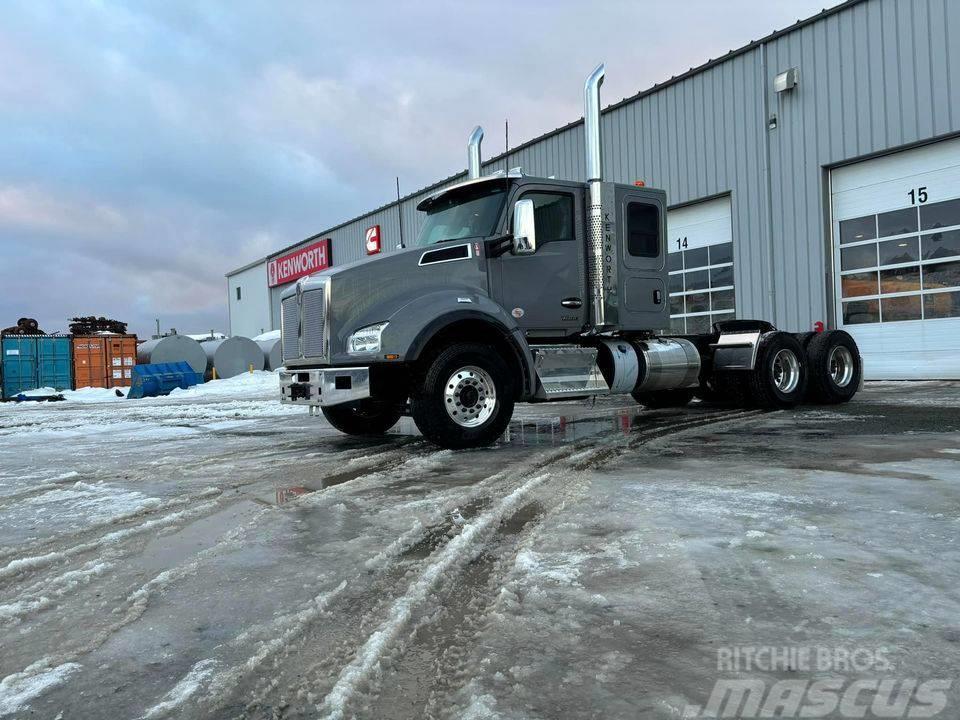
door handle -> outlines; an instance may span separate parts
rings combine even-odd
[[[569,297],[571,298],[566,298],[561,301],[561,305],[566,308],[576,309],[582,307],[583,303],[581,299],[576,297]]]

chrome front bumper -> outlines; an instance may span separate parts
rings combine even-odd
[[[330,406],[359,400],[370,397],[369,368],[364,367],[292,370],[281,370],[280,377],[281,401],[285,403],[313,406]]]

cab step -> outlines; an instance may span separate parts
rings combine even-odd
[[[544,401],[587,396],[609,394],[609,387],[597,364],[598,349],[569,345],[541,345],[532,347],[538,384],[535,399]]]

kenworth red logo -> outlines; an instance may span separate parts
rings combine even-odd
[[[293,252],[272,260],[268,264],[268,288],[288,283],[300,278],[323,270],[329,267],[331,258],[330,247],[331,240],[327,238]]]

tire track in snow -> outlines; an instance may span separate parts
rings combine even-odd
[[[375,654],[362,654],[371,638],[350,640],[369,619],[379,614],[397,622],[398,603],[414,608],[423,602],[410,604],[408,594],[417,590],[400,585],[404,575],[412,569],[411,564],[394,562],[409,550],[444,528],[445,515],[455,506],[466,507],[472,503],[493,505],[499,509],[482,514],[492,524],[491,512],[499,519],[508,509],[503,500],[495,504],[494,497],[515,497],[517,476],[544,482],[550,473],[535,475],[542,470],[555,470],[557,463],[571,470],[589,463],[598,455],[609,451],[611,446],[630,446],[630,439],[595,437],[539,453],[526,462],[511,465],[470,486],[455,488],[447,507],[438,509],[431,522],[415,521],[409,529],[364,563],[365,570],[341,579],[338,585],[325,589],[299,610],[276,617],[270,622],[242,633],[226,644],[235,651],[257,641],[257,649],[244,660],[232,664],[218,658],[218,666],[227,666],[205,682],[202,689],[183,698],[183,703],[192,700],[208,714],[235,696],[243,683],[269,662],[275,670],[252,691],[253,699],[247,704],[248,712],[274,692],[287,692],[282,686],[284,663],[295,666],[297,675],[317,677],[315,688],[323,685],[323,670],[329,678],[329,658],[311,664],[303,662],[324,653],[312,653],[310,658],[294,657],[307,651],[307,639],[321,617],[338,612],[336,628],[325,628],[323,641],[341,649],[332,656],[343,657],[347,668],[354,668],[347,679],[334,686],[340,697],[352,696],[354,689],[369,679],[370,659],[376,665]],[[366,476],[359,476],[349,482],[298,498],[294,503],[304,505],[324,505],[342,500],[347,494],[355,493],[383,480],[383,471],[375,470]],[[678,427],[701,426],[738,413],[722,412],[698,417],[682,416],[643,433],[645,441]],[[357,607],[354,589],[359,585],[377,581],[371,574],[393,579],[376,588],[383,596],[374,608]],[[439,561],[450,570],[457,564],[445,553],[460,533],[450,541],[437,543],[428,556],[413,566],[422,568],[420,579]],[[443,450],[404,458],[399,469],[408,464],[416,468],[432,456],[442,455]],[[174,707],[161,697],[156,715],[172,712]],[[482,543],[470,552],[482,552]],[[390,626],[402,631],[404,624]],[[339,613],[346,615],[347,620],[342,623]],[[385,651],[391,642],[380,645]],[[397,637],[388,633],[377,637]],[[346,632],[345,639],[335,636]],[[446,558],[431,562],[432,557]]]
[[[272,661],[274,666],[291,653],[319,618],[332,611],[332,607],[351,588],[364,581],[376,581],[376,574],[396,572],[397,566],[394,561],[440,528],[450,527],[449,510],[458,505],[464,507],[474,498],[484,495],[490,486],[500,482],[511,482],[517,472],[531,472],[574,453],[571,447],[561,447],[539,453],[519,467],[511,466],[486,477],[471,487],[451,487],[427,523],[415,518],[410,528],[362,564],[363,570],[341,580],[337,586],[320,593],[299,610],[279,616],[268,623],[248,630],[227,643],[233,650],[257,641],[258,649],[245,660],[220,671],[204,690],[197,702],[210,710],[220,707],[235,693],[242,680],[251,676],[265,664]],[[383,481],[383,473],[375,472],[368,477],[358,478],[344,485],[339,485],[296,499],[297,504],[311,504],[339,502],[344,494],[357,489],[364,490],[367,483]],[[453,455],[447,451],[435,451],[405,459],[414,466],[409,471],[422,472],[423,457],[439,456],[443,459],[453,459]],[[276,681],[268,681],[267,686],[254,691],[252,705],[277,687]],[[397,577],[383,591],[396,589]],[[256,636],[269,639],[258,642]],[[357,609],[353,605],[344,612]]]
[[[495,534],[495,527],[519,511],[534,489],[543,489],[550,478],[561,478],[567,485],[583,470],[600,466],[639,446],[664,437],[680,435],[708,426],[740,420],[759,414],[758,411],[722,411],[705,416],[691,417],[685,416],[643,432],[625,442],[595,442],[566,456],[559,466],[529,480],[509,494],[492,509],[467,525],[463,532],[448,544],[436,561],[427,566],[423,573],[395,603],[387,619],[370,635],[353,660],[342,670],[336,683],[316,709],[329,719],[338,720],[344,717],[352,699],[374,680],[380,669],[380,663],[410,623],[416,609],[425,603],[452,571],[463,573],[470,562],[484,551],[484,547]],[[447,646],[437,659],[437,666],[443,669],[447,678],[456,674],[456,663],[452,668],[444,663],[444,655],[456,658],[462,654],[456,644],[458,632],[467,620],[465,615],[454,627],[454,644]],[[518,549],[519,543],[502,544],[500,556],[493,552],[503,569],[503,551],[510,555],[509,548]],[[432,694],[427,700],[425,711],[436,708],[438,697]],[[482,613],[485,605],[480,603],[474,609]],[[470,618],[470,624],[479,626],[478,618]],[[564,470],[572,470],[576,475],[559,473]]]

